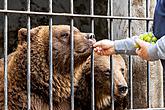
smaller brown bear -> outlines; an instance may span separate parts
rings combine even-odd
[[[111,76],[110,61],[110,57],[106,56],[103,56],[95,55],[94,60],[94,75],[95,81],[94,79],[95,85],[95,106],[96,110],[111,110],[111,86],[110,80]],[[126,81],[126,77],[127,71],[125,63],[123,59],[120,55],[113,55],[114,79],[114,90],[115,106],[114,104],[115,110],[124,110],[127,106],[127,100],[126,96],[128,91],[128,89]],[[83,68],[83,75],[79,82],[77,90],[75,94],[75,102],[76,110],[91,110],[91,80],[90,67],[91,63],[90,62],[90,57]]]
[[[31,50],[31,55],[30,59],[31,69],[30,71],[31,75],[31,110],[48,110],[49,108],[49,59],[49,26],[39,26],[30,30]],[[70,32],[70,26],[66,25],[53,25],[52,28],[52,36],[53,42],[52,40],[53,49],[52,54],[53,52],[53,79],[52,83],[53,87],[52,90],[53,94],[53,110],[70,110],[70,104],[66,101],[70,96],[71,87],[70,82],[70,66],[71,50],[70,41],[71,37]],[[8,64],[8,110],[27,110],[27,77],[26,79],[27,71],[27,41],[26,43],[27,35],[27,29],[23,28],[18,31],[18,46],[15,52],[12,53],[12,55],[9,55]],[[73,29],[74,49],[74,83],[76,87],[78,82],[81,77],[82,69],[81,69],[83,64],[90,55],[91,53],[91,48],[96,39],[92,38],[93,35],[88,33],[81,33],[78,29],[74,27]],[[4,110],[4,84],[3,80],[4,73],[3,68],[4,66],[1,58],[0,69],[0,108]]]

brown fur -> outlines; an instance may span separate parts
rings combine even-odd
[[[110,80],[111,76],[110,62],[110,57],[106,56],[103,56],[95,55],[94,64],[95,90],[95,104],[96,110],[111,110],[111,98],[110,94],[111,94],[110,90],[111,90],[110,86],[111,86]],[[115,110],[123,110],[126,108],[127,104],[126,96],[127,92],[122,94],[120,93],[118,89],[118,85],[120,85],[127,86],[126,79],[125,81],[127,71],[125,63],[123,59],[120,55],[115,55],[113,56],[114,78],[114,82],[115,90],[114,88],[115,106]],[[75,94],[75,98],[76,102],[77,110],[90,110],[91,108],[91,86],[90,67],[90,58],[89,58],[86,63],[86,64],[83,68],[83,75],[82,79],[80,79],[78,88]],[[123,75],[124,73],[124,77]]]
[[[47,26],[40,26],[30,30],[31,36],[31,92],[31,110],[49,110],[49,27]],[[52,27],[53,47],[53,84],[52,82],[53,88],[53,103],[54,107],[53,110],[70,110],[70,106],[66,99],[71,96],[70,95],[70,40],[70,26],[64,25],[57,25]],[[19,30],[18,35],[19,44],[16,50],[10,59],[8,63],[8,110],[17,110],[21,109],[23,110],[27,109],[27,77],[26,79],[27,71],[27,41],[26,43],[27,30],[23,28]],[[78,81],[81,77],[81,71],[82,65],[91,53],[91,49],[92,43],[96,41],[93,39],[88,40],[88,34],[80,32],[77,28],[73,27],[74,37],[74,75],[75,73],[74,82],[76,87]],[[0,73],[1,77],[0,82],[0,108],[4,108],[4,94],[3,96],[4,91],[3,78],[4,73],[2,70],[4,64],[0,64]]]

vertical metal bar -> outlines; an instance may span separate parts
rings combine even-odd
[[[27,30],[27,40],[28,44],[27,53],[27,93],[28,91],[27,96],[27,110],[30,110],[31,108],[31,96],[30,98],[31,94],[31,86],[30,79],[31,81],[30,75],[31,77],[30,72],[30,67],[31,65],[30,60],[31,62],[30,55],[31,57],[30,53],[31,55],[30,50],[30,44],[31,46],[30,41],[30,26],[31,28],[30,19],[30,15],[28,15],[28,19],[27,28],[28,32]],[[27,0],[27,11],[30,12],[30,0]]]
[[[110,19],[107,19],[108,31],[108,39],[110,39],[111,35],[111,34],[110,31],[111,33],[110,26]],[[110,6],[111,2],[112,1],[108,0],[107,11],[107,16],[110,16],[111,12]]]
[[[49,21],[49,53],[50,55],[49,68],[50,73],[49,78],[49,110],[53,110],[53,105],[52,100],[53,102],[52,93],[53,95],[52,90],[52,83],[53,77],[52,79],[53,75],[53,62],[52,47],[52,16],[50,16]],[[49,0],[49,13],[52,13],[52,0]]]
[[[110,61],[111,75],[111,80],[110,78],[111,82],[111,110],[115,110],[114,105],[114,72],[113,63],[113,59],[111,55],[110,57]],[[110,30],[112,31],[112,29]],[[112,36],[112,32],[111,33]],[[112,20],[111,19],[111,21],[112,21]],[[112,25],[111,26],[112,28]],[[111,40],[112,40],[112,39],[111,38]]]
[[[148,61],[147,64],[147,102],[148,108],[151,108],[150,93],[150,65]],[[146,18],[149,17],[149,2],[150,1],[146,0]],[[149,22],[147,19],[146,24],[146,32],[150,31],[149,30]]]
[[[71,68],[71,110],[74,110],[74,40],[73,35],[74,37],[73,29],[74,21],[72,17],[71,20],[71,25],[70,23],[71,27],[70,25],[71,40],[71,66],[70,64]],[[73,14],[73,0],[70,0],[71,7],[70,8],[71,14]]]
[[[110,61],[111,75],[111,80],[110,78],[111,84],[111,110],[114,110],[114,81],[113,66],[113,60],[111,55],[110,57]],[[113,40],[113,19],[107,19],[108,25],[108,39]],[[108,0],[107,12],[107,16],[112,16],[113,14],[113,0]]]
[[[5,110],[8,110],[8,88],[7,90],[8,86],[8,71],[7,60],[7,56],[8,42],[8,18],[7,13],[5,13],[4,18],[5,19],[4,22],[4,93],[5,97],[4,102],[4,106]],[[4,10],[7,10],[7,0],[4,0]]]
[[[94,95],[95,97],[94,91],[95,87],[94,89],[94,52],[92,48],[91,53],[92,51],[91,58],[91,71],[90,69],[91,73],[91,110],[95,110],[95,99]]]
[[[95,99],[94,88],[95,90],[94,85],[94,52],[92,48],[91,53],[91,110],[95,110]],[[91,4],[90,9],[90,15],[94,15],[94,0],[91,0],[90,6]],[[94,32],[94,20],[92,17],[91,22],[91,30],[93,34]]]
[[[147,62],[147,102],[148,108],[151,108],[151,104],[150,95],[150,65],[148,60]]]
[[[130,98],[129,101],[130,99],[130,109],[133,109],[133,76],[132,72],[133,68],[132,70],[132,63],[133,65],[132,61],[132,57],[130,54],[129,59],[129,89],[130,93],[129,91],[130,96],[129,94]],[[129,27],[128,27],[130,31],[131,27],[130,25],[131,21],[129,19]],[[131,32],[129,32],[129,36],[131,36]]]
[[[130,102],[129,100],[130,103],[130,109],[133,109],[133,79],[132,75],[133,77],[132,72],[132,56],[129,56],[129,89],[130,93],[129,91],[130,99],[129,98]],[[129,38],[130,38],[132,34],[130,33],[132,33],[131,30],[131,20],[128,20],[128,34]],[[131,0],[128,0],[128,16],[131,17]]]

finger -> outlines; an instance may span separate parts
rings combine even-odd
[[[102,51],[102,48],[98,47],[94,48],[95,51]]]
[[[143,56],[144,53],[142,49],[136,49],[136,51],[137,55],[143,59],[144,55]]]
[[[141,47],[145,47],[151,45],[149,42],[146,42],[140,39],[136,39],[135,42]]]
[[[98,49],[96,48],[94,48],[94,50],[96,53]]]
[[[93,49],[95,50],[94,51],[97,53],[101,53],[102,52],[102,48],[97,47]]]
[[[141,47],[147,46],[145,45],[148,43],[140,39],[135,39],[137,40],[135,42]]]
[[[98,47],[102,45],[102,41],[99,41],[95,43],[94,42],[93,47]]]
[[[136,54],[139,55],[139,53],[140,49],[138,47],[136,50]]]
[[[102,55],[102,52],[100,51],[94,51],[97,53],[95,54]]]

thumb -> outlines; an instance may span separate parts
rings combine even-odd
[[[102,45],[102,43],[103,42],[99,41],[93,44],[93,46],[94,48]]]
[[[145,46],[146,42],[140,39],[136,39],[135,42],[141,47]]]

